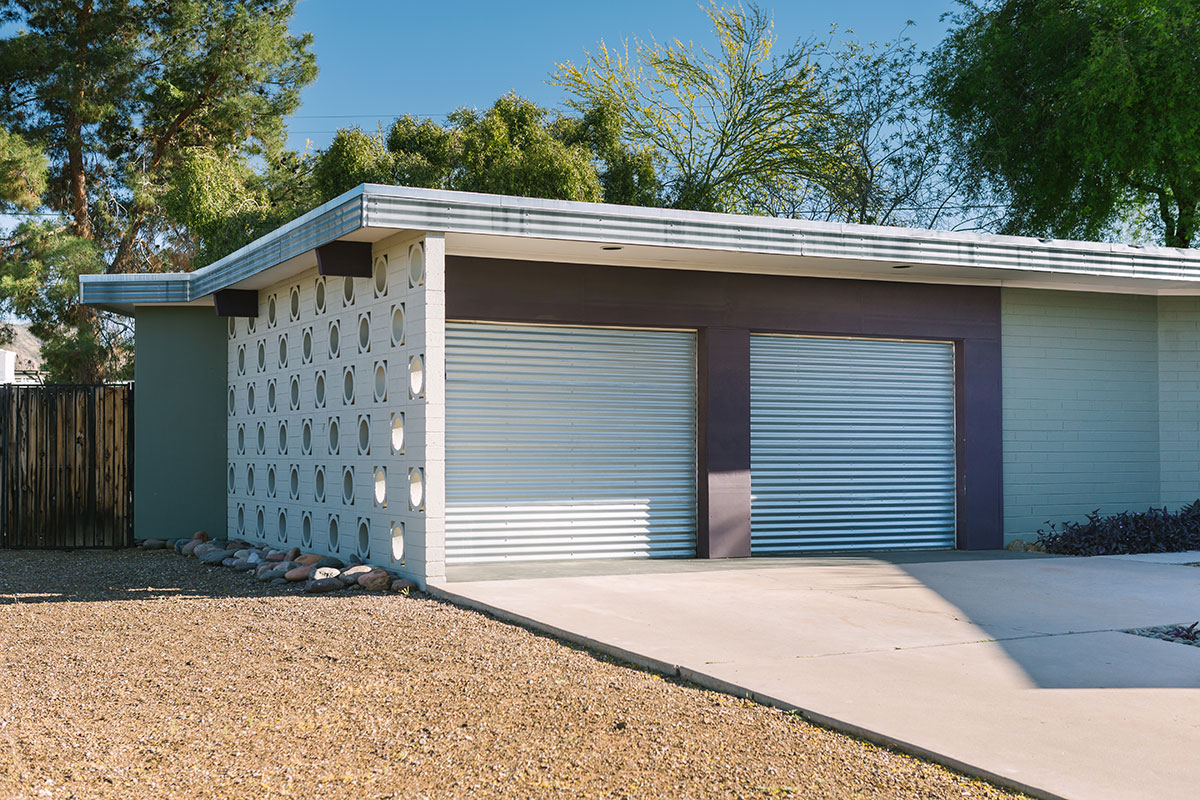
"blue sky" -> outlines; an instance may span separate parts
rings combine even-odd
[[[299,0],[292,30],[313,32],[320,75],[303,93],[303,104],[290,124],[292,147],[325,147],[338,127],[354,124],[373,130],[379,120],[386,124],[402,113],[439,117],[463,105],[484,108],[510,90],[546,106],[561,107],[564,94],[545,80],[557,61],[578,60],[602,38],[611,45],[628,36],[708,42],[708,21],[694,0],[603,0],[599,3],[573,3],[568,0],[504,3],[479,0]],[[892,39],[910,19],[916,24],[908,33],[925,50],[936,45],[946,29],[938,17],[956,7],[953,0],[920,0],[904,3],[881,0],[845,0],[826,2],[760,2],[761,7],[773,11],[780,44],[827,33],[831,24],[852,29],[863,41]]]

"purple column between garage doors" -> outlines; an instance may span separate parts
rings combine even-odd
[[[1000,293],[998,288],[585,265],[446,256],[446,316],[448,320],[693,329],[698,330],[698,415],[697,552],[702,559],[750,555],[750,336],[751,332],[954,341],[957,473],[956,544],[961,549],[996,549],[1002,546],[1002,453],[1001,448]]]

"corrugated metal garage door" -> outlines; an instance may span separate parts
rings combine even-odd
[[[446,562],[694,555],[696,516],[696,334],[681,332],[463,323],[448,323],[446,343]]]
[[[955,445],[953,344],[945,343],[754,335],[751,340],[751,421],[752,553],[758,555],[819,550],[952,548],[955,544]]]

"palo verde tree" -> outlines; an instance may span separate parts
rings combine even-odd
[[[932,56],[927,98],[945,117],[949,139],[967,186],[978,196],[993,194],[1004,202],[1002,226],[1004,232],[1095,239],[1135,227],[1147,216],[1164,244],[1183,248],[1195,244],[1200,226],[1200,75],[1200,5],[1193,0],[1008,0],[978,3],[965,0],[950,33]]]
[[[46,154],[48,165],[46,189],[39,205],[45,219],[10,231],[0,271],[24,288],[6,290],[0,297],[8,309],[34,320],[44,341],[52,379],[90,381],[111,377],[123,365],[113,344],[111,321],[62,296],[69,275],[88,271],[135,272],[190,268],[202,256],[200,235],[224,219],[239,218],[247,229],[270,217],[270,183],[251,166],[260,162],[285,173],[294,166],[284,152],[284,118],[299,106],[299,90],[317,75],[310,36],[294,36],[288,31],[295,0],[0,0],[0,17],[13,33],[0,40],[0,124]],[[40,276],[27,272],[30,265],[39,265]]]
[[[676,40],[669,44],[636,40],[615,51],[603,43],[580,64],[561,63],[550,81],[572,93],[571,105],[585,114],[603,108],[619,116],[621,137],[628,147],[649,152],[661,177],[665,204],[678,208],[749,213],[777,213],[780,204],[802,194],[808,184],[829,182],[850,155],[847,143],[839,139],[835,110],[825,93],[812,44],[801,42],[779,51],[770,16],[755,6],[729,8],[713,5],[706,8],[717,42],[712,51]]]

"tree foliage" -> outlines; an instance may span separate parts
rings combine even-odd
[[[780,199],[778,213],[814,219],[870,224],[933,227],[948,221],[946,211],[959,208],[953,184],[948,181],[943,135],[921,97],[920,53],[903,31],[894,39],[878,43],[846,38],[839,41],[836,27],[827,41],[818,43],[816,50],[821,82],[835,114],[833,124],[838,131],[837,139],[849,146],[844,159],[830,164],[834,171],[827,179],[809,184],[802,193]]]
[[[676,40],[667,45],[635,39],[618,51],[601,42],[598,51],[587,55],[582,64],[561,63],[551,81],[570,91],[574,108],[585,113],[595,108],[616,110],[628,144],[649,149],[661,172],[666,204],[679,208],[750,213],[773,213],[778,197],[799,195],[807,184],[827,181],[847,156],[847,143],[839,139],[834,109],[823,88],[811,43],[801,42],[778,52],[771,17],[755,6],[728,8],[712,5],[706,9],[718,43],[712,51]]]
[[[1158,231],[1166,245],[1187,247],[1196,241],[1200,198],[1200,77],[1200,4],[1190,0],[1006,0],[980,4],[964,1],[950,33],[932,56],[927,96],[947,119],[949,138],[968,187],[978,196],[991,193],[1003,202],[1002,230],[1012,233],[1096,239],[1136,222],[1149,207],[1158,219]]]
[[[9,235],[0,270],[27,286],[26,264],[38,265],[48,283],[40,309],[58,316],[35,321],[50,351],[63,353],[56,363],[75,363],[80,368],[51,375],[92,381],[111,376],[112,359],[91,357],[89,348],[107,345],[113,320],[53,296],[55,275],[67,274],[84,262],[112,273],[186,269],[233,244],[242,230],[248,233],[275,222],[272,175],[285,174],[297,161],[284,153],[285,117],[298,107],[300,89],[316,77],[310,36],[294,36],[288,31],[295,0],[0,0],[0,17],[14,33],[0,40],[0,123],[8,133],[46,154],[46,186],[31,185],[26,203],[63,216],[65,223],[17,227]],[[12,310],[22,303],[7,293],[0,300]],[[66,354],[74,346],[81,355],[73,362]],[[267,163],[266,176],[252,166]]]
[[[500,98],[484,112],[463,108],[449,115],[444,125],[406,115],[398,118],[386,134],[369,134],[357,128],[340,129],[330,146],[319,157],[312,173],[317,195],[324,201],[362,183],[379,183],[581,201],[613,201],[619,189],[614,175],[628,169],[620,159],[637,160],[616,142],[614,134],[601,132],[601,120],[561,117],[511,93]],[[605,184],[613,190],[613,195],[605,196]],[[617,124],[614,117],[603,124]]]

